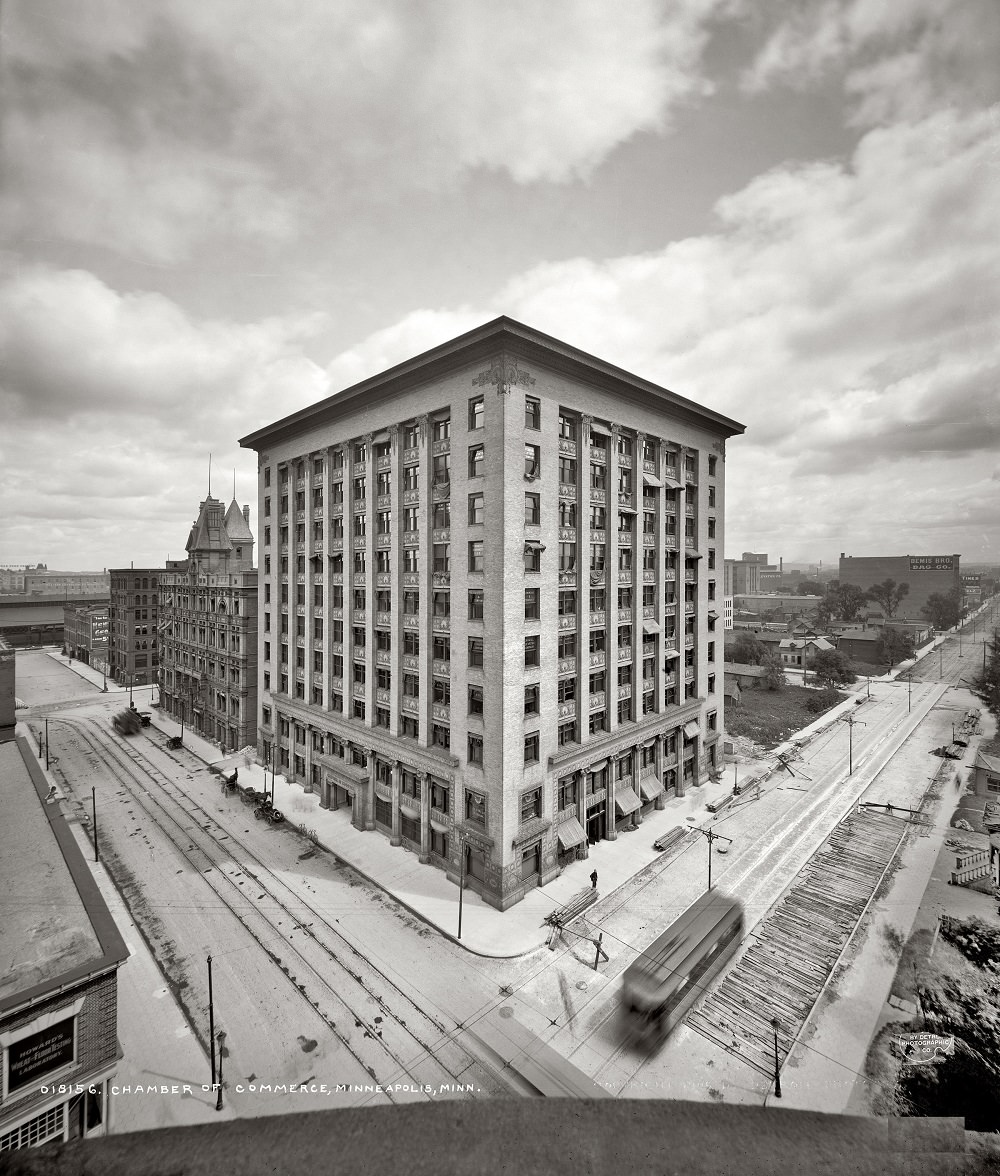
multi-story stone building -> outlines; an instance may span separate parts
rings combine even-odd
[[[169,562],[160,577],[160,643],[161,697],[164,708],[179,721],[188,722],[198,733],[230,749],[258,745],[257,671],[258,659],[257,621],[258,577],[253,561],[254,540],[249,524],[249,506],[239,507],[234,499],[227,511],[222,502],[209,495],[202,503],[186,544],[187,560]]]
[[[4,783],[4,819],[0,826],[0,883],[5,899],[0,928],[0,1168],[6,1152],[50,1142],[106,1134],[110,1130],[112,1084],[121,1054],[117,1038],[117,971],[129,953],[26,738],[0,742],[0,776]]]
[[[70,604],[64,607],[64,643],[69,654],[87,664],[92,664],[100,668],[107,664],[109,637],[109,605]]]
[[[61,596],[65,598],[96,596],[107,597],[110,588],[109,575],[107,571],[97,572],[47,571],[27,571],[24,576],[24,594],[30,596]]]
[[[263,549],[261,596],[261,751],[328,806],[478,889],[488,902],[505,909],[607,837],[702,779],[721,761],[723,690],[721,617],[725,439],[743,430],[738,423],[509,319],[501,318],[241,439],[258,453]]]
[[[942,555],[851,557],[841,552],[839,566],[840,584],[849,583],[867,590],[889,578],[898,584],[907,583],[910,591],[902,599],[894,614],[896,619],[926,622],[927,618],[923,610],[932,594],[953,595],[961,601],[962,586],[959,554]],[[872,603],[868,607],[878,613],[879,605]]]
[[[158,618],[158,583],[164,568],[129,569],[110,569],[110,601],[108,643],[108,673],[121,685],[141,686],[157,682],[158,650],[157,630]]]

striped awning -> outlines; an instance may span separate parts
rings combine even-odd
[[[634,790],[630,787],[625,787],[615,793],[615,802],[616,810],[623,815],[628,815],[638,810],[641,806],[641,802]]]
[[[557,836],[562,850],[568,850],[586,842],[586,835],[582,826],[575,816],[557,825]]]

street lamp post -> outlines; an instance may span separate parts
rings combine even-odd
[[[216,1111],[221,1111],[223,1108],[223,1058],[224,1040],[226,1035],[224,1031],[220,1030],[218,1036],[218,1043],[219,1047],[218,1058],[218,1075]]]
[[[771,1025],[773,1030],[774,1052],[774,1093],[776,1098],[782,1098],[780,1079],[780,1071],[778,1051],[778,1042],[777,1033],[780,1023],[776,1017],[771,1020]]]

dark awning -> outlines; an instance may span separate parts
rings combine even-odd
[[[557,825],[557,836],[562,850],[568,850],[586,842],[586,835],[582,826],[575,816]]]
[[[641,806],[641,802],[634,790],[630,787],[625,787],[615,793],[615,801],[616,809],[623,815],[628,815],[638,810]]]

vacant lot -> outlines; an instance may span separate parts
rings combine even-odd
[[[734,736],[745,736],[766,749],[773,748],[804,727],[815,721],[822,711],[809,711],[805,704],[822,696],[822,691],[797,686],[787,686],[777,692],[755,687],[743,691],[739,705],[728,703],[726,707],[725,722],[727,733]],[[831,707],[848,696],[830,691]]]

